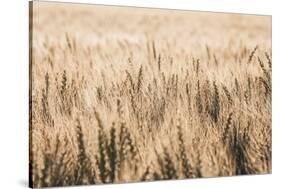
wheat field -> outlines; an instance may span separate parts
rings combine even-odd
[[[267,16],[232,14],[108,6],[38,2],[30,3],[30,27],[31,34],[30,53],[30,187],[40,187],[131,182],[208,177],[271,173],[271,72],[272,68],[271,53],[271,17]]]

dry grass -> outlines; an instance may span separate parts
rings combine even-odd
[[[33,2],[33,30],[31,66],[30,121],[30,170],[32,187],[130,182],[155,180],[271,173],[271,21],[270,17],[260,16],[190,12],[166,10],[58,4],[54,3]]]

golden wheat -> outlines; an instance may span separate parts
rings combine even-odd
[[[270,173],[271,169],[271,47],[270,18],[265,16],[225,14],[149,9],[81,5],[40,2],[33,2],[33,29],[31,66],[30,123],[31,150],[30,159],[31,187],[110,183],[118,183],[154,180]],[[51,19],[55,13],[57,19]]]

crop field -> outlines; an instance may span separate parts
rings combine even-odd
[[[265,16],[141,8],[40,2],[33,2],[30,7],[30,103],[30,186],[37,187],[133,182],[161,180],[271,173],[271,124],[272,120],[271,85],[272,62],[271,45],[271,16]]]

